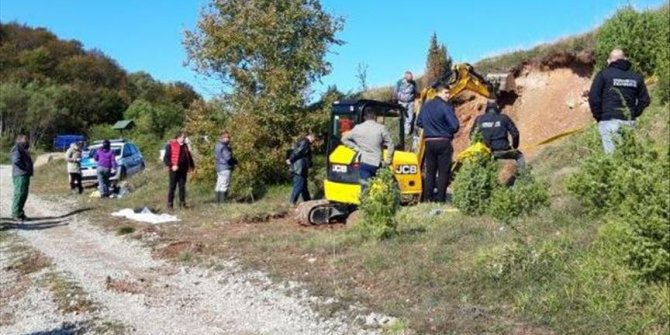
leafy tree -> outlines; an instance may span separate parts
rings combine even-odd
[[[424,76],[425,85],[430,85],[442,78],[446,71],[450,70],[452,66],[452,60],[448,53],[445,44],[439,44],[436,33],[434,33],[431,37],[427,55],[426,68],[426,72]]]
[[[284,152],[299,135],[298,120],[302,114],[309,85],[330,72],[330,65],[324,58],[331,45],[343,44],[334,36],[342,27],[342,20],[325,12],[318,0],[289,0],[280,2],[269,0],[227,0],[223,1],[212,1],[202,13],[196,30],[185,32],[184,43],[189,58],[189,62],[198,72],[221,80],[227,89],[221,95],[234,125],[230,130],[236,139],[233,145],[241,163],[237,180],[248,180],[250,189],[256,189],[265,183],[285,179]],[[248,173],[249,178],[242,176]]]
[[[160,104],[155,104],[142,99],[138,99],[133,102],[124,113],[124,118],[134,120],[137,126],[138,130],[155,135],[162,139],[165,136],[167,131],[182,126],[185,119],[185,111],[181,105],[164,103]]]
[[[187,83],[178,81],[177,82],[169,83],[165,86],[165,95],[167,100],[172,103],[180,106],[185,109],[189,107],[193,101],[201,99],[201,96],[194,90],[192,86]]]
[[[128,84],[127,91],[132,101],[140,99],[151,102],[157,102],[164,96],[164,87],[148,73],[141,71],[139,72],[130,73],[127,77]]]
[[[13,135],[21,129],[24,116],[27,112],[28,101],[30,100],[30,93],[17,83],[0,83],[0,134],[4,137],[13,137]]]
[[[316,0],[289,0],[280,2],[269,0],[228,0],[224,1],[212,1],[207,10],[203,11],[196,31],[186,31],[184,43],[191,63],[197,71],[218,78],[238,91],[255,96],[260,95],[272,95],[279,99],[289,99],[295,106],[301,102],[303,91],[310,83],[329,73],[330,65],[323,59],[330,45],[343,43],[335,38],[335,33],[343,28],[341,18],[333,17],[322,10],[320,3]]]

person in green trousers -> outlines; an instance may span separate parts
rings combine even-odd
[[[12,164],[12,172],[14,193],[13,193],[12,216],[14,220],[22,221],[27,219],[24,211],[24,207],[28,197],[30,180],[33,174],[33,162],[29,152],[29,138],[25,135],[18,135],[15,144],[10,151]]]

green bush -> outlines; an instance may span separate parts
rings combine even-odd
[[[486,212],[489,205],[489,201],[495,189],[500,186],[497,179],[498,164],[491,157],[480,157],[466,161],[456,174],[453,184],[454,193],[453,198],[453,204],[462,212],[469,215],[480,215]]]
[[[111,125],[107,124],[100,124],[92,127],[88,130],[87,134],[89,142],[98,140],[111,139],[120,137],[119,132],[113,129]]]
[[[359,208],[362,214],[362,220],[356,227],[360,234],[367,238],[382,239],[390,237],[397,233],[397,221],[395,215],[400,206],[400,194],[391,170],[387,168],[380,169],[375,178],[371,180],[361,199],[361,204]]]
[[[670,22],[667,18],[668,6],[656,11],[637,12],[631,5],[618,10],[614,16],[606,21],[598,31],[596,37],[597,42],[596,49],[597,70],[605,67],[608,54],[613,48],[622,48],[630,56],[630,60],[636,70],[648,77],[653,74],[664,51],[668,46],[668,41]]]
[[[534,179],[529,170],[526,170],[516,181],[512,187],[507,188],[501,187],[494,190],[488,211],[491,216],[507,224],[511,224],[513,219],[532,214],[538,209],[549,205],[549,199],[548,184],[539,182]]]
[[[591,213],[605,215],[607,220],[623,227],[625,233],[619,234],[619,243],[624,247],[623,259],[642,278],[653,281],[670,281],[670,155],[667,151],[659,156],[655,142],[648,139],[640,141],[631,130],[623,130],[615,152],[611,156],[600,153],[586,159],[578,171],[568,179],[568,190],[574,194]]]
[[[603,153],[599,153],[587,158],[581,163],[579,172],[572,175],[568,178],[567,185],[568,191],[575,195],[584,206],[587,211],[594,215],[604,214],[614,203],[619,202],[619,194],[613,191],[615,182],[612,177],[611,173],[615,168],[615,163],[612,157]]]
[[[661,103],[665,103],[670,102],[670,48],[667,47],[670,40],[670,6],[665,6],[664,8],[655,14],[658,23],[662,28],[660,41],[665,41],[665,47],[662,47],[657,55],[657,59],[655,71],[654,71],[658,80],[656,91],[657,96]]]

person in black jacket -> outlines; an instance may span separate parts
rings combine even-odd
[[[471,140],[479,132],[483,141],[492,152],[495,159],[515,159],[519,170],[525,169],[525,160],[522,152],[518,150],[520,140],[519,131],[511,118],[501,113],[500,109],[495,100],[489,100],[486,106],[485,113],[477,117],[471,129],[470,134]],[[511,147],[509,141],[509,136],[513,137]]]
[[[449,101],[450,94],[448,85],[444,83],[440,83],[434,86],[438,96],[422,105],[416,126],[422,129],[425,142],[425,156],[424,158],[426,170],[423,194],[423,201],[427,201],[446,202],[447,188],[450,182],[451,172],[451,164],[453,156],[453,151],[452,140],[460,128],[460,124],[453,107]],[[437,190],[436,196],[432,193],[436,186]]]
[[[608,67],[599,72],[594,79],[589,94],[589,103],[594,119],[598,122],[598,126],[605,153],[611,153],[615,150],[614,138],[622,126],[629,127],[634,127],[634,120],[641,115],[643,111],[650,103],[650,98],[642,76],[632,71],[630,63],[621,49],[615,49],[608,55]]]
[[[12,166],[13,192],[12,213],[12,220],[22,221],[27,219],[24,211],[24,207],[28,197],[30,180],[33,174],[33,162],[29,152],[29,138],[25,135],[18,135],[14,146],[10,150]]]
[[[304,202],[311,200],[308,188],[308,181],[307,181],[309,169],[312,165],[312,158],[311,145],[315,140],[315,134],[310,134],[299,140],[294,146],[286,162],[290,166],[293,182],[293,189],[289,200],[291,205],[296,205],[301,194]]]

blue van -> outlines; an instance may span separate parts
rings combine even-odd
[[[54,138],[53,142],[53,146],[54,150],[59,151],[64,151],[68,149],[72,143],[80,142],[84,142],[87,138],[83,135],[74,135],[70,134],[68,135],[58,135]]]

